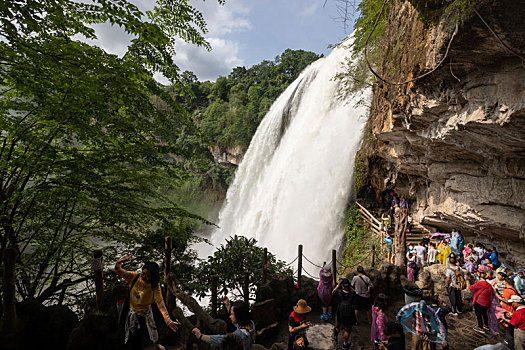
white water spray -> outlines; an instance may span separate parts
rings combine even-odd
[[[219,229],[212,234],[211,241],[216,246],[224,242],[226,238],[236,235],[256,238],[259,246],[265,247],[279,259],[291,262],[297,255],[297,245],[303,244],[303,254],[314,263],[319,265],[328,260],[332,249],[336,249],[341,243],[344,235],[342,226],[346,207],[352,191],[354,158],[362,139],[362,130],[366,122],[366,107],[355,107],[356,97],[344,100],[337,97],[341,89],[341,81],[335,78],[349,54],[350,49],[342,47],[334,49],[330,55],[310,64],[274,103],[258,128],[229,188],[224,206],[219,215]],[[318,277],[318,271],[305,265],[306,272]]]

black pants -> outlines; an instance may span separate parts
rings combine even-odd
[[[478,326],[479,328],[488,327],[488,311],[489,307],[480,305],[481,304],[475,303],[474,305],[474,309],[477,320]]]
[[[450,299],[451,307],[453,312],[462,312],[462,307],[461,290],[453,287],[448,287],[449,299]]]
[[[509,324],[505,327],[506,329],[506,339],[508,342],[507,346],[510,350],[514,350],[514,326],[513,326]]]

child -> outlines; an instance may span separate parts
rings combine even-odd
[[[429,307],[430,308],[435,312],[439,319],[442,323],[446,331],[448,332],[448,325],[445,318],[447,314],[451,312],[453,310],[449,307],[442,301],[438,297],[434,299],[433,298],[432,303]],[[430,343],[430,348],[431,350],[435,350],[436,348],[436,343]],[[447,350],[449,349],[449,345],[448,344],[443,346],[443,350]]]
[[[375,349],[377,348],[377,344],[376,340],[386,340],[387,338],[383,333],[385,329],[386,325],[388,321],[384,311],[386,307],[387,303],[387,296],[381,292],[376,298],[373,306],[372,307],[372,321],[370,338],[373,343],[373,348]]]

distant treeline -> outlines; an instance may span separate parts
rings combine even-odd
[[[222,147],[236,146],[247,147],[259,124],[264,116],[278,96],[296,79],[304,68],[321,56],[309,51],[287,49],[273,61],[266,60],[249,68],[237,67],[226,77],[220,77],[214,82],[206,81],[200,83],[192,72],[183,72],[181,76],[183,83],[191,89],[192,96],[184,96],[177,98],[183,107],[193,116],[194,123],[202,130],[206,139],[210,144]],[[176,95],[181,94],[176,84],[168,87],[168,91]]]

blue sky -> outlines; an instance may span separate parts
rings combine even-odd
[[[226,4],[222,6],[213,0],[189,0],[193,5],[201,10],[208,25],[208,32],[205,36],[213,48],[211,52],[180,42],[175,44],[176,53],[175,62],[183,70],[193,71],[200,80],[214,80],[219,76],[227,76],[236,65],[249,67],[265,59],[272,60],[287,48],[300,49],[327,54],[330,50],[327,45],[338,43],[349,34],[350,29],[344,30],[337,7],[343,5],[345,0],[292,0],[226,0]],[[97,44],[110,52],[120,55],[124,53],[131,38],[123,32],[108,25],[100,25],[95,27],[99,39]],[[149,0],[134,0],[141,10],[146,10],[153,2]],[[161,77],[157,77],[159,81],[165,82]]]

